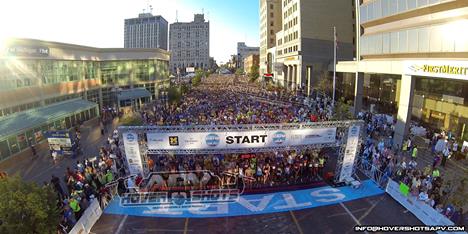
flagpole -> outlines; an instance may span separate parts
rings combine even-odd
[[[336,49],[337,43],[336,32],[336,28],[334,25],[333,29],[334,33],[334,54],[333,71],[333,95],[332,104],[334,107],[335,103],[335,98],[336,74],[336,53],[337,53]]]

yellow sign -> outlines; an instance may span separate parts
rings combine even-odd
[[[441,66],[424,65],[423,68],[424,72],[437,73],[449,74],[462,75],[466,75],[467,73],[467,67],[461,67],[445,65]]]

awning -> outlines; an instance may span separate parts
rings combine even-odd
[[[121,90],[117,95],[118,102],[119,101],[128,100],[132,100],[147,97],[151,97],[151,93],[146,89],[144,88],[133,88],[135,89]]]
[[[79,113],[85,110],[97,107],[98,106],[96,103],[81,99],[73,99],[53,104],[43,107],[32,109],[25,111],[16,113],[0,118],[0,138],[6,137],[33,128],[41,127],[42,125],[53,122],[76,113]]]

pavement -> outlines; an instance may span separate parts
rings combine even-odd
[[[83,153],[74,159],[70,157],[62,157],[55,165],[53,162],[48,149],[48,143],[45,141],[36,146],[38,156],[35,158],[33,157],[30,149],[25,150],[10,158],[4,161],[0,162],[0,171],[6,172],[11,176],[17,175],[27,181],[34,182],[41,184],[46,181],[49,182],[53,174],[61,179],[65,175],[67,167],[74,168],[77,160],[81,161],[87,158],[98,156],[100,147],[106,142],[108,136],[117,125],[119,119],[115,119],[112,123],[107,125],[107,133],[103,136],[101,135],[98,118],[85,122],[81,127],[82,137],[81,142]],[[62,183],[62,187],[66,188],[65,184]]]
[[[260,215],[214,218],[158,218],[103,214],[96,224],[92,228],[91,233],[102,234],[112,233],[119,234],[168,233],[217,233],[221,234],[238,233],[289,233],[293,234],[316,233],[332,234],[337,233],[354,233],[354,225],[424,225],[410,212],[405,212],[404,208],[387,194],[383,194],[328,206],[324,206],[308,209],[293,211]]]

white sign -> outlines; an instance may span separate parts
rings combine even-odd
[[[262,148],[281,146],[298,146],[314,144],[323,144],[336,142],[336,128],[322,128],[318,129],[312,128],[310,129],[282,130],[243,131],[235,132],[185,132],[163,133],[151,132],[147,133],[148,149],[161,150],[181,150],[190,149],[194,150],[227,149]]]
[[[407,197],[402,194],[399,190],[399,184],[393,180],[389,180],[387,186],[386,191],[391,197],[397,201],[402,205],[409,211],[413,213],[420,221],[426,225],[431,226],[439,225],[448,226],[452,226],[455,224],[443,215],[439,213],[430,206],[424,202],[417,199],[417,198],[410,195]],[[455,233],[463,233],[461,232],[452,232]],[[439,234],[446,232],[438,232]]]
[[[140,153],[138,141],[138,135],[135,133],[126,132],[128,133],[123,133],[123,137],[125,153],[127,161],[129,168],[130,174],[142,174],[143,176],[143,168]]]
[[[340,182],[342,182],[352,178],[353,168],[354,163],[357,152],[359,140],[360,130],[360,126],[356,125],[352,125],[348,130],[348,137],[344,155],[343,162],[339,179]]]
[[[468,80],[468,61],[445,61],[428,60],[424,61],[404,61],[404,73],[407,75],[413,75],[422,76],[437,77],[459,79]]]
[[[102,210],[99,204],[99,200],[98,199],[94,199],[93,201],[85,211],[81,217],[69,233],[70,234],[75,234],[90,233],[91,230],[93,226],[100,217],[102,214]]]
[[[186,72],[189,73],[194,73],[195,72],[195,68],[193,67],[186,67]]]

